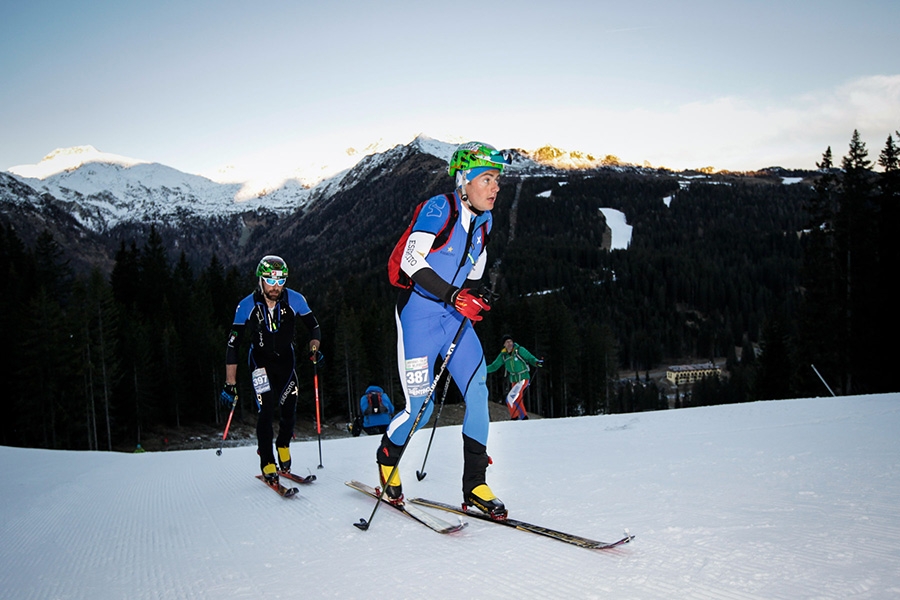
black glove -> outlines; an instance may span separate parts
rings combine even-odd
[[[238,396],[236,384],[227,384],[223,385],[223,389],[220,395],[220,401],[226,408],[230,409],[235,405]]]
[[[536,362],[536,367],[541,368],[539,367],[543,367],[544,363],[544,360],[542,359],[537,359]]]
[[[320,366],[324,361],[324,355],[320,351],[316,350],[317,351],[310,351],[308,355],[309,360],[318,366]]]
[[[482,285],[478,290],[478,295],[489,305],[493,304],[499,298],[499,294],[493,292],[490,286],[486,285]]]

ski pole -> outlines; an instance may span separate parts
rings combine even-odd
[[[834,398],[836,396],[835,394],[825,380],[821,375],[814,365],[815,364],[811,364],[810,366]]]
[[[319,461],[318,469],[323,468],[322,459],[321,434],[320,402],[317,370],[318,354],[313,358],[314,376],[314,384],[316,411],[317,433],[318,439]]]
[[[468,322],[468,318],[464,318],[452,342],[448,348],[445,358],[438,373],[434,379],[430,387],[429,392],[419,410],[408,435],[398,454],[397,461],[390,471],[387,481],[391,481],[399,466],[399,464],[419,423],[420,422],[433,395],[436,387],[442,375],[443,375]],[[361,518],[354,526],[364,531],[368,529],[375,514],[382,501],[387,485],[382,485],[373,510],[368,520]]]
[[[424,470],[430,450],[442,411],[442,410],[452,377],[448,374],[445,384],[442,397],[432,430],[429,441],[423,461],[422,467],[420,471],[416,471],[416,476],[419,481],[423,480],[427,474]]]
[[[235,397],[235,400],[232,406],[223,435],[221,443],[219,447],[216,452],[217,456],[221,456],[225,440],[227,437],[232,419],[236,407],[237,401],[237,397]]]

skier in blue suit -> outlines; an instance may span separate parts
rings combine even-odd
[[[486,470],[490,460],[487,451],[489,420],[486,369],[482,347],[471,323],[482,319],[480,312],[490,310],[489,294],[479,290],[487,259],[485,248],[492,223],[491,211],[497,198],[501,171],[511,160],[489,145],[478,142],[469,142],[458,147],[451,158],[448,173],[455,178],[456,187],[453,193],[431,197],[419,212],[407,240],[399,267],[413,282],[411,289],[400,292],[395,312],[398,334],[398,365],[406,401],[406,407],[394,416],[377,452],[380,480],[388,500],[399,504],[403,498],[399,469],[393,469],[410,434],[415,417],[428,396],[435,373],[434,366],[441,363],[461,325],[462,334],[446,367],[464,398],[466,409],[462,430],[464,463],[462,485],[464,502],[496,518],[505,518],[507,509],[486,484]],[[438,233],[444,231],[446,226],[453,227],[448,240],[437,248],[433,247]],[[433,402],[429,402],[418,428],[426,424],[433,410]],[[455,221],[448,224],[448,218],[455,214]]]

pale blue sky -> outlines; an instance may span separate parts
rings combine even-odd
[[[448,141],[471,137],[499,146],[532,149],[546,144],[660,166],[753,169],[775,164],[811,169],[829,144],[837,157],[845,154],[853,129],[859,129],[872,155],[877,155],[889,134],[900,128],[900,60],[898,54],[900,3],[895,0],[789,1],[668,0],[459,3],[386,1],[366,2],[188,0],[147,2],[30,0],[5,6],[0,28],[0,168],[36,163],[55,148],[90,144],[103,151],[162,163],[194,174],[261,159],[288,164],[305,161],[316,148],[325,154],[382,140],[405,142],[418,132]]]

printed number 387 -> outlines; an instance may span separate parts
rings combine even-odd
[[[427,369],[420,369],[422,370],[407,371],[406,376],[406,381],[408,385],[415,385],[424,383],[427,379]]]

